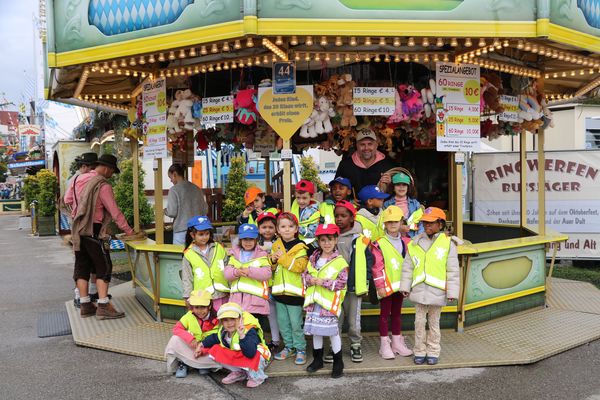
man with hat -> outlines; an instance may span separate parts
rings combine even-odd
[[[377,136],[373,130],[366,128],[359,131],[356,137],[356,150],[349,156],[343,159],[339,164],[335,177],[342,176],[349,179],[354,190],[358,193],[364,186],[369,185],[390,184],[391,178],[386,172],[395,167],[394,163],[381,152],[377,150],[378,144]]]
[[[116,203],[111,185],[106,181],[115,173],[119,173],[116,156],[104,154],[97,159],[95,169],[79,177],[74,185],[74,197],[78,201],[70,203],[73,209],[72,240],[75,257],[74,279],[80,292],[81,300],[80,316],[84,318],[96,315],[97,319],[111,319],[124,317],[124,313],[116,310],[109,301],[108,290],[112,272],[112,263],[110,257],[109,241],[110,237],[106,232],[109,222],[113,219],[119,228],[128,235],[134,234]],[[88,281],[93,270],[97,274],[98,304],[97,308],[91,301],[88,290]]]

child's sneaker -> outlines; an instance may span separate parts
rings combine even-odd
[[[363,358],[361,348],[361,344],[359,343],[353,343],[350,348],[351,354],[351,360],[354,362],[359,363],[363,361]]]
[[[260,386],[264,381],[264,379],[248,379],[247,384],[246,382],[246,387],[250,388],[254,388]]]
[[[221,382],[226,385],[235,383],[236,382],[241,381],[246,379],[247,375],[248,374],[244,371],[232,371],[224,378],[223,378]]]
[[[303,350],[298,350],[296,354],[295,363],[297,365],[303,365],[307,362],[306,359],[306,352]]]
[[[187,377],[188,373],[188,368],[185,364],[180,362],[178,367],[175,373],[175,377],[178,378],[183,378]]]
[[[297,350],[286,347],[285,346],[282,350],[274,355],[274,359],[277,360],[285,360],[295,355]]]
[[[211,369],[206,368],[197,369],[200,376],[202,376],[207,375],[211,373]]]

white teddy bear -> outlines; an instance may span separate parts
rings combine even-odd
[[[168,110],[166,124],[168,132],[172,134],[179,130],[178,122],[175,116],[176,113],[181,100],[182,92],[181,90],[177,90],[175,94],[174,99],[171,104]]]
[[[333,129],[330,119],[336,115],[331,101],[325,96],[321,96],[318,100],[315,109],[317,112],[315,124],[315,130],[317,134],[330,133]]]

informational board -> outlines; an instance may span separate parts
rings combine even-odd
[[[519,114],[519,100],[517,96],[500,95],[499,97],[500,105],[504,108],[504,112],[503,112],[498,115],[498,119],[502,121],[511,122],[519,122],[518,112]]]
[[[567,234],[569,238],[566,242],[559,244],[558,256],[562,258],[600,258],[600,151],[583,151],[570,151],[546,152],[545,170],[546,178],[545,186],[546,194],[546,228]],[[520,224],[520,211],[519,196],[521,167],[518,154],[514,153],[474,154],[473,161],[473,201],[475,221],[509,224]],[[527,223],[534,227],[538,224],[537,193],[538,189],[537,178],[538,165],[536,153],[528,153],[527,158]]]
[[[166,90],[166,81],[164,77],[153,81],[150,81],[144,84],[142,94],[142,101],[144,117],[143,129],[145,140],[144,139],[143,156],[144,159],[155,159],[167,157],[167,144],[166,125],[167,113]]]
[[[206,97],[202,99],[202,120],[201,118],[202,125],[210,125],[228,123],[234,122],[234,115],[233,96],[229,95],[230,96]]]
[[[18,134],[22,136],[35,136],[40,135],[41,131],[41,129],[39,125],[20,124],[18,127]]]
[[[478,65],[445,63],[439,62],[436,65],[436,110],[437,150],[453,152],[460,151],[478,151],[481,143],[480,132],[480,69]]]
[[[281,61],[273,63],[273,72],[272,76],[273,88],[273,93],[278,95],[281,94],[294,94],[296,91],[296,66],[294,61]]]
[[[353,109],[354,115],[361,116],[385,116],[392,115],[395,110],[395,93],[396,89],[393,87],[355,87],[353,90]]]
[[[274,94],[271,87],[260,87],[258,93],[259,98],[258,103],[258,108],[262,118],[266,121],[281,138],[285,140],[289,140],[311,114],[313,110],[313,85],[304,85],[302,86],[296,86],[296,94],[290,94],[278,95]]]

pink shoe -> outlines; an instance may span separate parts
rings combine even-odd
[[[223,378],[221,382],[226,385],[235,383],[236,382],[244,380],[248,377],[245,371],[232,371],[224,378]]]
[[[404,338],[402,335],[392,335],[391,344],[391,349],[394,353],[399,355],[405,357],[409,356],[413,354],[412,350],[411,350],[406,346]]]
[[[379,353],[382,358],[385,359],[394,359],[395,357],[394,353],[392,350],[390,338],[387,336],[383,337],[380,337],[380,341],[381,341]]]
[[[246,386],[246,387],[250,388],[254,388],[260,386],[264,381],[264,379],[260,380],[248,379]]]

